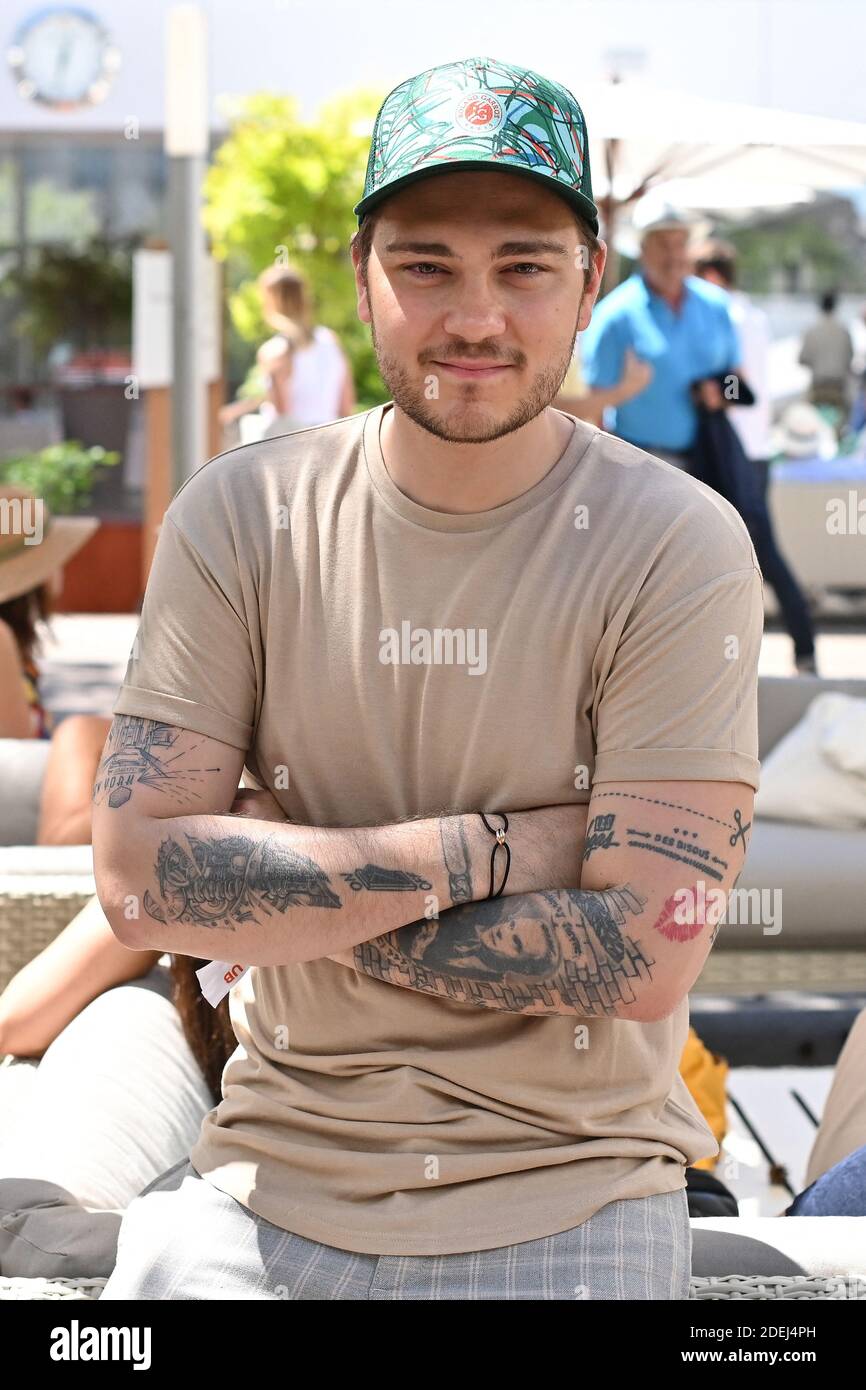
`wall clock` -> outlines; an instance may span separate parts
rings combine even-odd
[[[18,27],[7,55],[8,61],[19,93],[22,97],[58,111],[70,110],[97,104],[105,99],[121,61],[120,52],[112,42],[104,25],[91,11],[75,6],[49,6],[34,13]]]

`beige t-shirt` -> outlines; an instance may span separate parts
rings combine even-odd
[[[758,789],[757,666],[763,624],[762,579],[745,525],[728,502],[683,472],[569,415],[574,434],[543,480],[507,504],[476,514],[447,514],[418,505],[399,490],[383,465],[378,428],[388,404],[346,419],[228,451],[208,461],[178,490],[160,530],[136,646],[113,712],[165,720],[246,750],[247,782],[271,789],[292,820],[322,826],[380,824],[411,816],[589,802],[592,779],[738,779]],[[610,1201],[683,1189],[686,1165],[719,1150],[677,1070],[688,1032],[688,1001],[661,1022],[589,1019],[589,1046],[577,1045],[578,1016],[528,1017],[407,990],[324,959],[252,970],[231,992],[231,1015],[239,1045],[223,1071],[223,1101],[206,1116],[190,1160],[210,1183],[280,1227],[346,1250],[386,1254],[454,1253],[521,1242],[573,1228]],[[383,629],[396,630],[399,658],[411,652],[421,628],[466,630],[466,649],[438,647],[440,660],[383,662]]]

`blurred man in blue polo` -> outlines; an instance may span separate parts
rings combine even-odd
[[[741,346],[724,291],[690,274],[688,252],[691,222],[675,208],[647,199],[635,216],[641,247],[640,263],[635,273],[597,304],[590,324],[581,339],[582,368],[591,406],[594,398],[607,404],[612,388],[619,388],[619,404],[605,412],[605,427],[625,440],[687,471],[697,432],[697,414],[691,388],[696,382],[702,402],[713,410],[725,404],[715,377],[737,370]],[[650,383],[627,393],[626,360],[629,349],[652,369]]]

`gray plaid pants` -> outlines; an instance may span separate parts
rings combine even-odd
[[[102,1294],[102,1300],[473,1300],[687,1300],[691,1268],[691,1237],[686,1190],[610,1202],[579,1226],[547,1237],[481,1251],[440,1255],[378,1255],[347,1251],[288,1232],[262,1218],[203,1179],[186,1159],[153,1181],[129,1206],[121,1226],[116,1267]]]

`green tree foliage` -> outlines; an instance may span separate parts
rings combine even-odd
[[[741,227],[734,224],[721,227],[721,234],[736,246],[738,253],[738,278],[744,289],[758,293],[767,292],[772,289],[780,268],[785,272],[787,291],[795,293],[801,289],[798,276],[807,265],[811,268],[817,289],[833,289],[843,285],[854,288],[864,283],[863,273],[847,249],[812,219],[791,217],[774,225],[765,223],[754,227]]]
[[[205,181],[203,216],[215,256],[226,261],[231,321],[238,337],[230,350],[230,375],[235,379],[249,371],[242,391],[248,395],[254,389],[255,349],[273,331],[264,322],[254,280],[268,266],[288,260],[298,265],[309,279],[317,319],[337,332],[352,364],[360,409],[388,399],[377,368],[368,326],[359,322],[349,241],[358,224],[352,209],[362,195],[367,157],[375,117],[383,95],[362,91],[338,97],[322,107],[315,123],[302,122],[295,97],[263,92],[243,99],[230,116],[230,132],[216,152]]]

